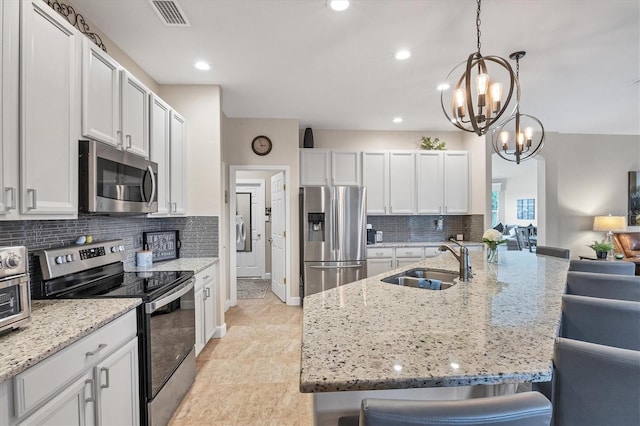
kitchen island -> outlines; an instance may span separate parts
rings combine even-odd
[[[333,410],[337,413],[355,412],[362,396],[447,399],[464,398],[479,394],[475,385],[496,385],[547,381],[551,380],[553,347],[560,320],[561,298],[564,291],[569,261],[520,251],[500,251],[499,264],[487,264],[483,252],[470,253],[473,276],[468,282],[457,282],[453,287],[440,291],[398,286],[380,280],[409,268],[402,268],[304,298],[304,310],[300,391],[313,393],[317,424],[324,424],[323,412]],[[440,256],[427,259],[412,266],[458,271],[458,261],[447,251]],[[432,388],[449,389],[435,394]]]

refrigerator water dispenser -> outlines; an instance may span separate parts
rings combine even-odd
[[[308,213],[308,222],[307,220],[308,230],[307,234],[308,238],[308,241],[325,241],[325,213]]]

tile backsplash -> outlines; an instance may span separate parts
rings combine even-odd
[[[372,225],[373,229],[383,232],[383,242],[419,242],[446,241],[450,236],[454,237],[458,234],[463,234],[465,240],[478,242],[482,240],[484,221],[484,215],[461,215],[451,216],[429,215],[408,215],[406,216],[367,216],[367,223]],[[442,219],[443,223],[442,230],[436,230],[437,219]]]
[[[32,253],[37,250],[56,247],[71,246],[80,235],[92,235],[94,242],[116,239],[123,239],[125,247],[125,267],[135,266],[135,252],[142,248],[142,233],[150,231],[178,230],[182,244],[179,257],[218,257],[218,217],[199,216],[163,218],[88,216],[82,216],[74,220],[5,221],[0,223],[0,246],[8,246],[25,245],[29,251],[29,269],[33,279],[39,275]]]

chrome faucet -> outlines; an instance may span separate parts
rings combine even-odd
[[[448,240],[454,243],[460,247],[458,255],[451,246],[447,245],[441,245],[439,248],[440,251],[450,251],[459,262],[459,279],[462,281],[467,281],[472,276],[471,271],[471,266],[469,261],[469,257],[468,248],[452,238]]]

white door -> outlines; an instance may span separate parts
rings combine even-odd
[[[158,164],[157,189],[157,195],[158,209],[157,213],[153,213],[152,216],[165,216],[169,214],[171,210],[170,199],[170,168],[169,164],[170,152],[170,106],[152,93],[151,98],[150,129],[150,159]]]
[[[300,186],[326,186],[331,184],[330,179],[330,163],[331,159],[330,155],[330,151],[317,149],[300,149]]]
[[[468,152],[444,152],[444,213],[455,213],[457,214],[469,212],[469,156]]]
[[[121,76],[122,86],[121,98],[122,106],[122,120],[123,144],[125,150],[149,159],[149,97],[150,91],[131,74],[124,69]]]
[[[444,157],[442,152],[432,151],[420,152],[416,154],[417,174],[417,212],[420,214],[443,214],[443,190],[444,186],[443,181]]]
[[[388,194],[388,154],[385,152],[364,152],[362,160],[363,164],[363,186],[367,187],[367,214],[378,215],[382,215],[387,214]]]
[[[416,209],[415,204],[415,156],[413,152],[391,152],[389,158],[389,171],[390,178],[389,182],[390,210],[390,214],[415,214]]]
[[[278,298],[284,302],[286,301],[286,276],[285,278],[286,252],[285,218],[286,210],[286,193],[284,185],[284,173],[280,172],[271,177],[272,228],[272,250],[271,254],[272,260],[272,281],[271,285],[272,291]]]
[[[187,179],[186,160],[187,156],[186,121],[180,114],[172,110],[170,121],[170,172],[170,213],[173,215],[186,215],[187,205]]]
[[[331,179],[332,185],[339,186],[360,186],[362,181],[361,176],[361,156],[360,152],[331,151]]]
[[[247,237],[251,238],[251,251],[237,251],[237,263],[236,265],[237,277],[257,277],[264,278],[265,274],[265,222],[264,218],[265,204],[265,184],[264,180],[255,180],[250,184],[250,180],[238,179],[236,182],[236,193],[251,194],[251,212],[250,217],[243,217]],[[238,237],[238,230],[236,230],[236,237]],[[236,210],[239,204],[236,201]]]

